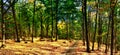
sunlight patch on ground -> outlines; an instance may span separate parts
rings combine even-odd
[[[94,51],[90,53],[85,52],[86,50],[86,46],[83,46],[83,42],[81,40],[77,41],[78,43],[76,45],[72,46],[76,41],[77,40],[71,40],[73,41],[69,40],[59,40],[55,42],[43,41],[37,41],[40,39],[36,39],[34,43],[28,42],[30,43],[24,43],[24,41],[23,41],[19,43],[13,42],[15,41],[7,40],[5,46],[6,44],[6,47],[1,49],[0,50],[0,55],[4,54],[8,54],[8,53],[12,55],[18,54],[19,55],[51,55],[49,54],[54,55],[62,55],[66,54],[70,55],[68,54],[79,55],[99,55],[97,54],[102,55],[106,54],[104,52],[103,54],[105,46],[103,45],[102,44],[101,51],[102,52],[96,51]],[[97,45],[95,42],[95,49],[97,49]],[[118,55],[120,55],[120,53],[115,54]],[[107,55],[110,54],[108,51]],[[66,52],[69,51],[70,50],[70,52]],[[91,46],[90,47],[91,49]]]

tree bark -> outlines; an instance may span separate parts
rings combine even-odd
[[[113,55],[114,45],[115,38],[114,33],[114,11],[116,4],[118,0],[110,0],[110,5],[111,11],[110,9],[111,15],[110,19],[111,17],[111,55]]]
[[[32,41],[31,42],[33,43],[34,38],[33,40],[34,34],[34,30],[35,26],[34,28],[35,24],[34,22],[35,14],[35,8],[36,4],[35,6],[36,0],[34,0],[34,3],[33,8],[34,6],[33,11],[33,16],[32,25],[33,23],[32,28]]]
[[[46,37],[49,38],[48,36],[49,24],[47,24],[46,31]]]
[[[96,10],[96,14],[95,25],[95,29],[93,39],[92,47],[92,51],[94,51],[94,46],[96,34],[97,29],[96,31],[97,27],[97,20],[98,16],[97,18],[98,14],[97,16],[98,12],[98,5],[96,1],[96,7],[97,5]]]
[[[39,39],[43,39],[43,25],[42,27],[43,21],[42,16],[42,12],[40,13],[41,15],[41,38]]]
[[[51,9],[52,21],[52,27],[51,36],[51,40],[53,43],[53,39],[52,39],[54,35],[54,32],[53,27],[54,29],[53,23],[53,19],[54,21],[53,16],[53,11],[52,4],[53,6],[52,1],[52,0],[51,1]]]
[[[105,46],[106,45],[105,49],[105,53],[107,53],[108,49],[108,42],[109,44],[108,40],[110,29],[110,22],[111,24],[110,19],[111,16],[109,16],[108,26],[108,30],[106,40]]]
[[[114,10],[111,10],[112,14],[111,15],[111,55],[113,55],[113,53],[114,45],[113,47],[114,41],[114,19],[113,18]]]
[[[4,13],[3,12],[4,8],[3,4],[3,0],[1,0],[1,16],[2,16],[1,20],[2,18],[1,22],[2,20],[1,25],[2,37],[2,45],[4,45],[3,40],[5,36],[5,35],[4,31],[5,33],[4,28]]]
[[[18,33],[18,28],[16,19],[15,6],[15,2],[14,0],[14,5],[12,7],[13,16],[14,20],[15,28],[17,40],[16,42],[20,42],[20,39]]]
[[[100,15],[101,14],[99,14],[98,27],[98,51],[100,48],[102,40],[102,35],[101,37],[102,33],[102,26],[101,22],[102,22]]]
[[[56,0],[56,37],[55,41],[59,40],[58,39],[58,28],[57,26],[58,22],[57,24],[58,20],[58,6],[59,0]]]
[[[82,16],[83,14],[82,19],[83,17],[82,22],[82,32],[83,44],[85,47],[85,27],[84,16],[84,5],[82,5]],[[83,3],[82,2],[82,4],[83,4]]]
[[[83,3],[84,5],[84,13],[85,21],[84,19],[85,25],[85,29],[86,33],[85,31],[86,37],[86,49],[87,47],[86,51],[89,52],[90,52],[89,43],[88,31],[87,26],[87,12],[86,11],[87,7],[86,9],[87,5],[87,0],[82,1],[85,3]]]
[[[66,19],[66,38],[68,41],[69,37],[69,19]],[[67,13],[66,18],[68,18],[68,14]]]

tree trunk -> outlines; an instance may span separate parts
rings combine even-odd
[[[99,51],[102,39],[101,34],[102,36],[102,26],[101,22],[102,22],[100,15],[99,14],[98,26],[98,49]]]
[[[94,51],[94,46],[96,34],[97,24],[97,20],[98,16],[97,18],[98,10],[98,4],[96,4],[97,6],[96,10],[96,14],[95,25],[95,29],[93,39],[92,47],[92,51]],[[96,1],[96,3],[97,3],[97,2]]]
[[[2,45],[4,45],[4,42],[3,41],[5,36],[4,31],[4,16],[3,9],[4,11],[3,7],[4,8],[3,4],[3,0],[1,0],[1,16],[2,16],[1,20],[2,18],[1,22],[2,20],[1,25],[2,37]]]
[[[113,53],[114,45],[113,47],[114,41],[114,21],[113,16],[114,18],[113,14],[114,16],[114,10],[112,8],[111,13],[112,11],[111,18],[111,55],[113,55]]]
[[[108,49],[108,45],[109,41],[108,42],[109,38],[108,40],[110,29],[110,17],[112,16],[109,16],[108,26],[108,30],[106,38],[106,42],[105,45],[106,45],[105,49],[105,53],[107,53]]]
[[[114,39],[114,43],[115,53],[117,53],[117,25],[115,21],[115,29],[114,34],[115,38]]]
[[[49,24],[47,24],[46,31],[46,37],[49,38],[48,36]]]
[[[66,19],[66,38],[68,41],[69,37],[69,19]],[[66,18],[68,18],[68,13],[67,16]]]
[[[35,12],[35,8],[36,4],[35,6],[36,0],[34,0],[34,4],[33,7],[34,5],[33,12],[33,18],[32,25],[33,23],[32,28],[32,44],[33,42],[34,32],[35,28],[34,30],[35,22],[34,24]]]
[[[57,26],[58,22],[57,24],[58,20],[58,6],[59,0],[56,0],[56,37],[55,41],[59,40],[58,39],[58,28]]]
[[[87,47],[86,51],[89,52],[90,52],[89,43],[88,33],[87,24],[87,12],[86,11],[87,7],[86,9],[87,5],[86,2],[87,4],[87,0],[84,0],[84,4],[83,2],[84,6],[84,15],[85,21],[84,19],[85,25],[85,29],[86,33],[85,31],[86,37],[86,49]]]
[[[82,32],[83,44],[85,47],[85,27],[84,16],[84,5],[82,5],[82,15],[83,13],[82,19],[83,17],[82,22]]]
[[[102,19],[101,15],[100,10],[98,10],[98,14],[99,12],[98,17],[98,39],[97,37],[98,45],[98,51],[100,49],[102,41],[102,35],[101,37],[102,33]],[[100,0],[98,0],[98,9],[100,8],[99,4]]]
[[[43,21],[42,17],[42,13],[40,13],[41,15],[41,38],[40,38],[42,41],[43,37],[43,26],[42,25]]]
[[[22,37],[22,33],[21,26],[21,14],[19,10],[19,23],[18,27],[19,31],[19,36]],[[20,6],[19,9],[20,11]]]
[[[51,9],[52,21],[52,27],[51,36],[51,40],[53,43],[53,39],[52,39],[54,35],[54,31],[53,28],[54,30],[53,22],[54,18],[53,20],[53,11],[52,4],[52,0],[51,1]]]
[[[12,7],[13,16],[14,20],[15,28],[17,40],[16,42],[20,42],[20,39],[18,34],[18,30],[16,18],[15,9],[14,7],[15,3],[14,4]]]
[[[88,30],[88,33],[89,41],[91,41],[91,19],[90,21],[91,17],[90,19],[91,12],[92,11],[88,10],[88,24],[87,22],[88,28],[87,26]]]
[[[114,11],[116,4],[118,0],[110,0],[110,4],[111,12],[110,10],[111,14],[111,18],[110,16],[111,20],[111,55],[113,55],[114,45],[115,38],[114,33]]]

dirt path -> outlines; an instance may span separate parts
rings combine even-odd
[[[79,40],[75,40],[77,41],[71,46],[67,49],[65,53],[62,54],[66,55],[73,55],[74,52],[76,47],[77,47],[78,43]]]

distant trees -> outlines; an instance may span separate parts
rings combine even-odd
[[[94,0],[54,0],[20,0],[18,3],[17,0],[5,0],[7,1],[1,0],[0,3],[1,6],[0,11],[1,11],[0,15],[1,19],[0,18],[1,26],[1,30],[0,34],[2,34],[2,39],[4,39],[7,37],[13,39],[13,38],[18,42],[20,42],[23,37],[33,42],[34,41],[33,38],[38,37],[40,37],[40,40],[45,40],[43,39],[47,38],[52,41],[56,41],[59,39],[68,39],[66,40],[75,39],[82,39],[84,43],[82,44],[85,45],[87,49],[85,50],[88,52],[90,52],[90,42],[92,42],[92,50],[94,51],[96,41],[98,44],[98,50],[100,50],[100,46],[101,44],[105,44],[106,46],[105,52],[107,52],[108,48],[108,47],[111,43],[111,54],[113,53],[114,45],[115,44],[117,44],[119,45],[119,25],[119,15],[114,15],[118,12],[115,10],[119,10],[119,5],[116,5],[118,1],[116,0]],[[118,21],[118,22],[115,22],[116,18]],[[109,36],[111,36],[111,40],[108,39],[110,39]],[[117,41],[118,41],[117,43],[114,42]],[[115,7],[118,6],[117,8]]]
[[[14,10],[15,3],[18,1],[16,0],[11,1],[7,0],[8,1],[1,0],[1,5],[0,3],[1,7],[1,26],[2,38],[2,40],[3,38],[2,43],[4,39],[5,42],[5,40],[6,36],[5,38],[6,34],[6,28],[7,28],[5,24],[6,19],[5,21],[5,19],[8,12],[11,7],[12,9],[13,15],[15,27],[17,40],[19,42],[18,32],[16,20],[15,9]],[[7,4],[5,3],[9,3],[9,5]],[[7,7],[7,9],[4,8]],[[9,6],[6,6],[7,5]]]

